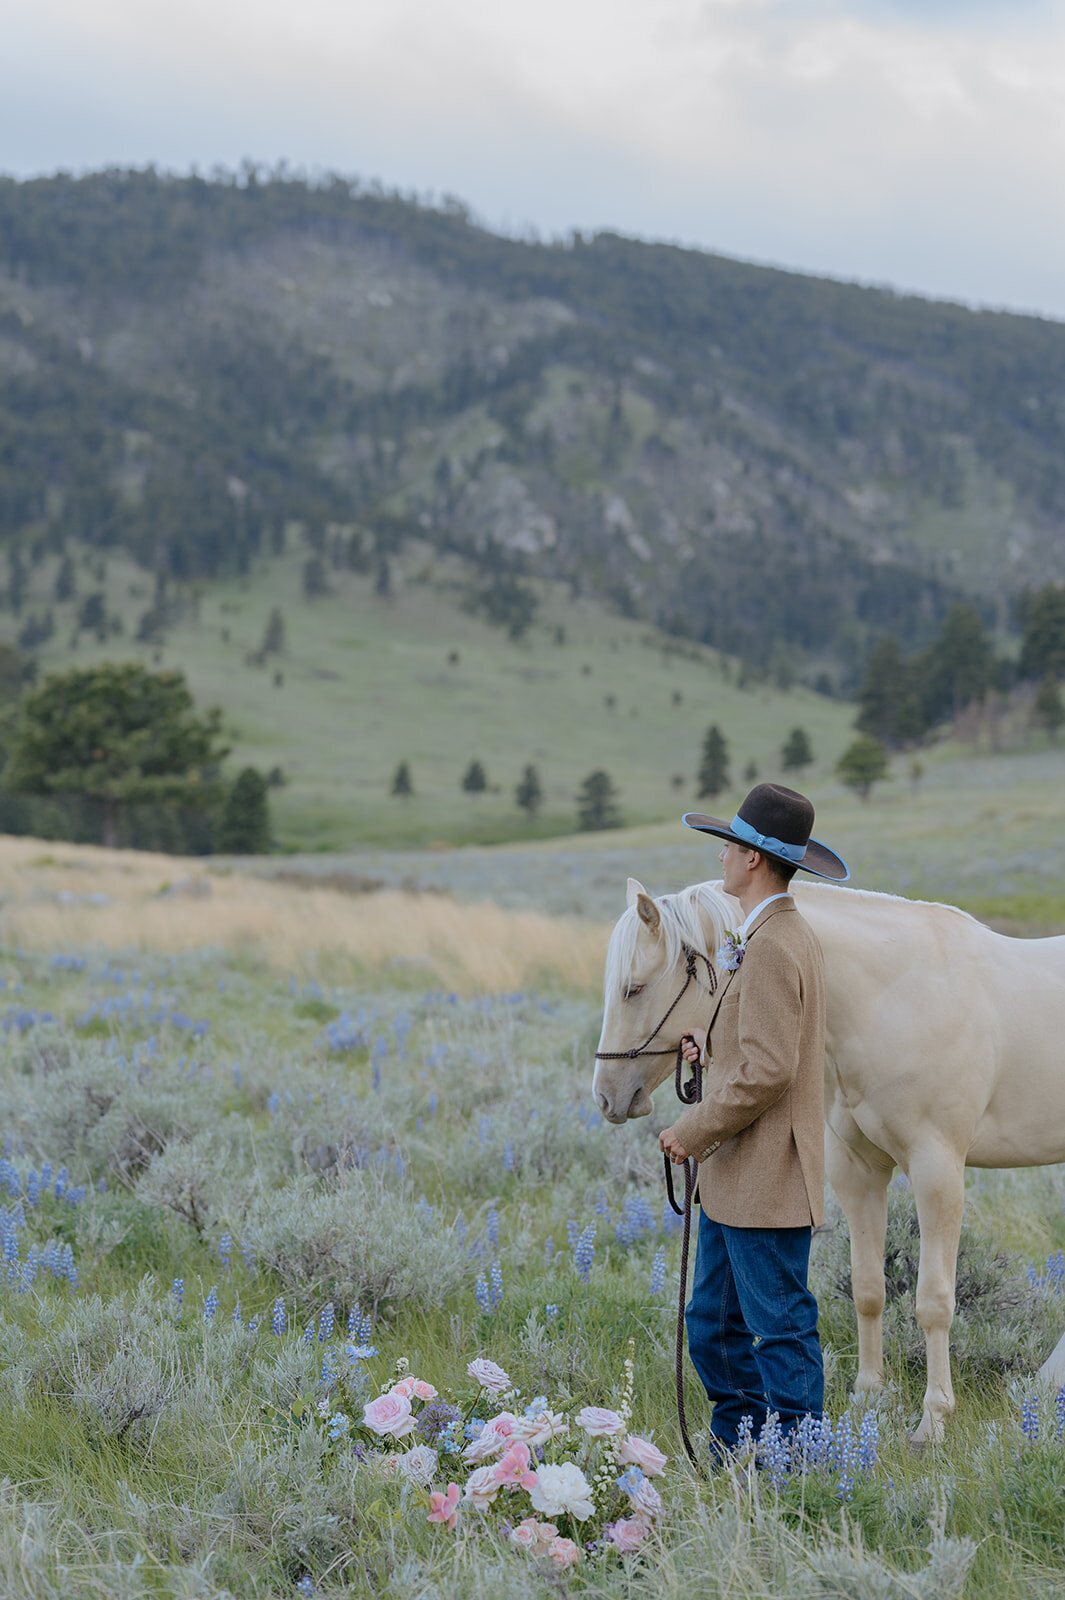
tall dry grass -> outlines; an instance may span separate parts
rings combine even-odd
[[[491,904],[461,904],[443,896],[391,890],[361,895],[267,881],[227,869],[213,870],[204,861],[5,837],[0,842],[0,926],[5,944],[48,950],[97,946],[110,950],[147,949],[172,953],[217,946],[281,972],[340,981],[362,974],[409,969],[424,980],[466,993],[524,988],[549,983],[590,991],[600,984],[609,929],[599,924],[553,918],[539,912],[506,910]]]

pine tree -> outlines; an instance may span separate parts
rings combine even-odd
[[[805,730],[800,727],[794,727],[782,748],[781,757],[783,770],[800,772],[813,762],[814,757],[809,738]]]
[[[874,784],[885,776],[888,770],[888,755],[882,743],[868,734],[860,734],[841,756],[836,769],[838,777],[843,784],[855,790],[861,800],[867,800]]]
[[[225,802],[219,833],[219,849],[225,853],[248,855],[265,853],[270,847],[270,831],[267,780],[254,768],[249,766],[242,770],[230,789]]]
[[[700,762],[697,774],[697,794],[699,798],[717,795],[728,786],[729,778],[728,769],[729,757],[727,743],[718,726],[714,724],[709,727],[704,738]]]
[[[461,788],[465,793],[476,794],[484,792],[487,787],[487,777],[482,763],[476,759],[472,759],[461,780]]]
[[[320,556],[313,555],[304,562],[302,573],[302,583],[304,595],[309,599],[319,598],[330,592],[325,566]]]
[[[534,765],[525,765],[522,776],[515,790],[515,799],[518,806],[532,819],[542,803],[543,795],[538,773]]]
[[[618,795],[612,779],[603,769],[597,769],[588,775],[582,782],[577,798],[579,828],[583,831],[597,831],[621,826],[622,819],[618,807]]]
[[[413,784],[409,764],[405,759],[398,764],[393,776],[390,794],[395,797],[407,798],[413,795]]]
[[[1032,707],[1032,722],[1046,730],[1052,742],[1056,737],[1057,733],[1065,719],[1065,708],[1057,681],[1052,673],[1047,673],[1040,682]]]
[[[264,634],[260,648],[260,655],[264,657],[270,654],[284,653],[285,647],[285,628],[283,616],[280,608],[275,606],[271,612],[264,630]]]
[[[73,560],[68,551],[63,557],[57,572],[54,587],[54,597],[57,602],[64,603],[73,598],[76,592],[76,574]]]

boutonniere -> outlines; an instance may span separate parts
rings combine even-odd
[[[746,947],[746,939],[732,930],[726,929],[724,935],[723,942],[715,953],[715,961],[719,967],[727,971],[736,971],[743,961]]]

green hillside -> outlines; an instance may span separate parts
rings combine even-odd
[[[0,543],[28,565],[74,541],[129,555],[176,584],[240,576],[298,522],[324,545],[341,540],[350,567],[380,575],[415,540],[483,572],[526,573],[637,620],[844,690],[854,688],[872,638],[889,629],[913,648],[928,641],[952,600],[968,594],[1002,628],[1021,589],[1065,573],[1065,327],[1038,318],[982,313],[605,234],[544,245],[495,237],[453,202],[435,208],[335,176],[317,183],[249,169],[232,179],[170,178],[151,171],[0,182]]]
[[[688,639],[675,639],[544,584],[539,617],[521,641],[461,609],[449,587],[454,573],[425,547],[395,569],[393,596],[379,597],[372,577],[331,570],[329,595],[308,601],[301,590],[306,548],[259,563],[247,578],[217,580],[167,628],[163,645],[135,642],[137,619],[151,603],[151,586],[128,558],[112,558],[101,579],[96,555],[75,563],[78,593],[62,604],[53,600],[58,557],[31,571],[25,610],[52,609],[56,632],[38,651],[43,672],[106,658],[128,657],[183,668],[200,705],[221,704],[235,745],[231,764],[281,768],[287,782],[271,793],[276,832],[284,848],[335,850],[361,843],[424,844],[546,836],[575,829],[577,786],[592,769],[605,768],[618,787],[623,818],[629,824],[658,821],[697,805],[694,779],[701,739],[715,720],[730,742],[735,783],[752,761],[763,776],[779,772],[779,748],[795,724],[808,730],[815,757],[813,774],[830,770],[848,738],[853,708],[798,687],[787,694],[753,682],[742,689],[736,665]],[[513,792],[526,763],[537,766],[545,797],[533,823],[517,808]],[[75,632],[85,593],[99,593],[118,633]],[[286,648],[255,665],[273,607],[282,612]],[[474,758],[485,764],[489,792],[464,794],[460,780]],[[404,759],[410,764],[415,794],[402,801],[389,795],[395,768]],[[0,639],[13,637],[16,619],[0,615]]]

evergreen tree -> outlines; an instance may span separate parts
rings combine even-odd
[[[613,780],[603,769],[597,769],[589,774],[583,781],[577,796],[578,824],[581,831],[597,831],[621,826],[622,821],[617,802],[618,796]]]
[[[409,764],[405,759],[398,764],[393,776],[390,793],[393,797],[407,798],[413,795],[413,784]]]
[[[461,788],[465,793],[476,794],[484,792],[487,787],[487,778],[483,764],[478,759],[473,759],[469,764],[461,780]]]
[[[918,665],[903,660],[898,641],[890,635],[880,640],[870,653],[859,695],[859,712],[854,724],[857,729],[895,748],[919,739],[927,729],[918,686]]]
[[[25,595],[27,579],[25,567],[19,547],[15,546],[10,552],[9,561],[8,598],[11,609],[16,616],[20,614]]]
[[[794,727],[782,748],[781,757],[783,770],[800,772],[813,762],[814,757],[808,734],[802,727]]]
[[[714,724],[709,727],[704,737],[699,767],[697,773],[697,794],[699,798],[715,796],[727,788],[729,781],[728,765],[729,759],[727,743],[718,726]]]
[[[54,587],[54,597],[57,602],[64,603],[73,598],[76,592],[76,569],[72,558],[68,552],[63,557],[57,572]]]
[[[1023,634],[1019,663],[1019,675],[1029,680],[1042,679],[1050,672],[1059,679],[1065,675],[1065,586],[1049,582],[1034,593],[1024,597],[1018,608]]]
[[[219,831],[219,848],[225,853],[246,855],[265,854],[270,848],[270,830],[267,780],[255,768],[248,766],[241,771],[227,794]]]
[[[992,682],[994,661],[992,643],[986,627],[978,612],[972,606],[956,605],[948,613],[938,638],[920,661],[921,690],[925,717],[929,726],[948,718],[956,718],[965,707],[976,700],[982,700]]]
[[[124,805],[143,802],[174,803],[190,809],[206,809],[217,803],[216,767],[227,751],[216,744],[222,716],[218,709],[198,717],[183,675],[176,672],[151,673],[137,663],[106,663],[53,675],[23,699],[2,782],[9,791],[38,795],[77,794],[100,803],[102,819],[101,843],[116,845],[119,810]]]
[[[888,770],[888,758],[886,750],[881,742],[868,734],[860,734],[841,756],[836,769],[837,775],[843,784],[855,790],[861,800],[867,800],[874,784],[885,776]]]
[[[327,595],[330,591],[325,565],[320,556],[313,555],[304,562],[302,570],[302,586],[305,598],[314,599]]]
[[[260,648],[260,655],[264,657],[270,654],[284,653],[285,647],[285,628],[283,616],[279,607],[275,606],[271,612],[264,630],[264,634]]]
[[[530,819],[534,818],[542,802],[543,796],[539,776],[535,766],[530,764],[525,766],[522,776],[515,790],[515,799],[518,806],[527,813]]]
[[[1047,673],[1040,682],[1032,707],[1032,721],[1047,732],[1051,740],[1055,739],[1058,731],[1065,720],[1065,708],[1057,681],[1052,673]]]
[[[85,597],[79,609],[77,619],[78,627],[83,630],[96,633],[97,637],[102,640],[106,632],[107,624],[107,615],[104,594],[99,591],[94,591]]]

